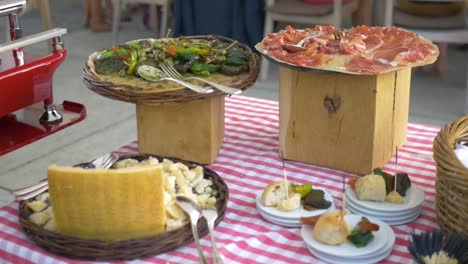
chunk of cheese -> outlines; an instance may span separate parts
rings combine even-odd
[[[164,232],[165,221],[164,192],[164,183],[162,166],[137,167],[113,170],[72,168],[52,165],[48,169],[48,178],[50,198],[57,229],[62,234],[85,239],[110,240],[124,240],[151,236]]]

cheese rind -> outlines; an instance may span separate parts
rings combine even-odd
[[[68,167],[64,167],[52,165],[48,169],[48,177],[50,200],[58,231],[63,234],[84,239],[111,240],[125,240],[152,236],[164,232],[166,214],[164,203],[164,182],[162,166],[139,167],[114,170],[92,169],[87,169]]]

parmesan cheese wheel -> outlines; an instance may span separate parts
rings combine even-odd
[[[110,240],[124,240],[152,236],[164,232],[165,220],[163,169],[159,166],[140,167],[114,170],[89,169],[55,166],[48,166],[48,178],[50,199],[57,229],[62,234],[85,239]]]

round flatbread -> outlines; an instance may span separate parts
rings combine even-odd
[[[122,76],[118,74],[99,74],[96,70],[96,62],[100,54],[105,51],[98,51],[91,54],[88,58],[86,65],[89,72],[94,76],[95,80],[110,84],[114,86],[118,86],[127,87],[128,89],[145,91],[151,93],[168,92],[176,90],[185,89],[185,87],[170,81],[163,81],[153,82],[142,79],[136,75],[126,76]],[[245,88],[245,81],[252,78],[251,76],[258,74],[258,56],[251,52],[245,45],[238,43],[241,48],[251,54],[249,63],[250,69],[238,75],[227,75],[217,72],[218,73],[213,73],[208,77],[202,77],[209,80],[235,88]],[[197,36],[193,37],[184,37],[184,39],[204,39],[211,40],[215,39],[221,41],[226,41],[226,38],[214,36]],[[143,39],[133,40],[124,44],[130,44],[143,41],[150,43],[157,42],[161,42],[168,39],[150,39]],[[187,81],[202,86],[208,86],[206,83],[193,80]]]

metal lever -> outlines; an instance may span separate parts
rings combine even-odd
[[[29,36],[23,37],[19,39],[4,43],[0,45],[0,53],[17,49],[43,41],[60,37],[65,34],[67,33],[67,29],[61,28],[56,28],[54,29],[35,34]],[[55,42],[57,43],[62,42],[59,40]]]
[[[1,1],[0,2],[0,16],[4,16],[9,15],[13,13],[17,13],[19,14],[23,9],[26,4],[26,0],[3,0]]]

